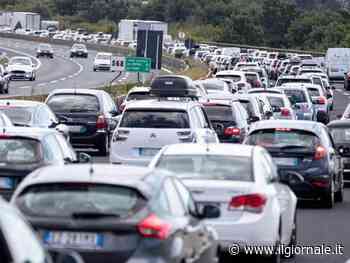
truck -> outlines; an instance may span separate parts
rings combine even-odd
[[[40,30],[40,23],[41,19],[40,14],[29,12],[0,12],[0,27],[8,27],[14,30],[20,29],[25,30],[32,30],[30,31]]]
[[[327,73],[330,79],[333,80],[344,80],[344,76],[350,71],[350,48],[329,48],[327,51],[326,55],[325,62]]]

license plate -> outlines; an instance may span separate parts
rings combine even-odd
[[[198,207],[199,209],[203,209],[204,207],[209,205],[211,206],[215,206],[219,208],[221,207],[221,204],[218,202],[198,202]]]
[[[63,247],[70,247],[88,249],[98,249],[103,247],[103,235],[95,233],[75,232],[54,232],[48,231],[44,233],[43,240],[44,244],[52,246]]]
[[[83,126],[69,126],[69,132],[74,133],[84,133],[86,130],[87,129]]]
[[[297,159],[295,158],[273,158],[274,161],[276,165],[287,166],[296,166],[297,164]]]
[[[158,148],[139,148],[139,155],[142,156],[154,156],[158,153],[160,149]]]
[[[4,177],[0,177],[0,188],[3,189],[10,189],[8,190],[14,189],[14,179],[12,178]]]

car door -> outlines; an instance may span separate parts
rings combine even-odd
[[[197,208],[191,194],[183,184],[177,179],[173,179],[173,183],[174,183],[180,197],[186,210],[186,212],[189,217],[189,224],[186,230],[192,236],[193,244],[195,252],[194,259],[195,262],[201,260],[204,254],[212,255],[210,253],[205,253],[212,246],[210,241],[209,234],[201,220],[195,216],[197,213]],[[205,261],[208,262],[210,261]]]

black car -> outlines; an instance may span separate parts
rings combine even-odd
[[[40,44],[37,49],[36,57],[38,58],[43,57],[48,57],[53,59],[54,57],[54,52],[52,46],[49,44]]]
[[[24,257],[27,262],[68,263],[83,263],[82,258],[75,252],[68,252],[52,251],[52,256],[48,254],[42,244],[29,224],[23,216],[17,209],[0,198],[0,211],[1,209],[0,218],[0,255],[1,263],[12,263],[23,262]]]
[[[272,121],[264,121],[256,123],[250,130],[245,143],[251,145],[259,145],[265,147],[270,153],[278,167],[281,178],[288,177],[292,174],[297,174],[300,180],[290,185],[290,186],[299,199],[315,200],[320,201],[323,206],[328,208],[332,208],[335,201],[343,202],[343,174],[341,162],[341,157],[337,151],[337,147],[332,138],[326,126],[320,123],[309,121],[278,120]]]
[[[79,161],[73,149],[61,134],[51,129],[30,128],[16,127],[7,127],[1,129],[0,140],[0,193],[4,198],[9,199],[11,195],[21,181],[30,173],[38,168],[49,165],[62,165],[68,163],[74,163]],[[86,155],[81,154],[82,158]]]
[[[344,179],[344,183],[349,186],[350,180],[350,121],[348,120],[336,120],[331,122],[327,125],[332,136],[334,142],[339,153],[342,157],[343,173]]]
[[[10,80],[10,75],[6,74],[6,71],[2,64],[1,66],[0,64],[0,94],[7,94],[9,92]]]
[[[108,93],[102,90],[84,89],[58,89],[50,93],[46,101],[47,104],[56,115],[60,121],[62,123],[68,126],[70,137],[70,141],[72,145],[78,148],[87,148],[92,147],[98,149],[101,155],[105,156],[109,153],[110,139],[112,134],[117,124],[116,116],[118,115],[118,111],[114,102]]]
[[[203,104],[208,117],[211,123],[219,138],[220,142],[225,143],[242,143],[247,133],[249,128],[248,119],[248,114],[244,107],[237,101],[211,101]]]
[[[150,263],[217,262],[218,243],[215,230],[205,225],[203,219],[220,217],[219,207],[208,204],[199,209],[193,200],[191,194],[185,187],[179,188],[182,184],[178,179],[167,173],[157,171],[153,172],[147,168],[127,166],[100,165],[77,165],[49,167],[36,171],[22,183],[11,200],[12,204],[17,206],[32,225],[43,242],[48,249],[72,249],[79,253],[86,263],[115,262],[124,263]]]

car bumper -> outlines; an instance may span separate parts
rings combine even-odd
[[[70,141],[73,146],[77,148],[82,148],[88,146],[93,146],[100,145],[102,142],[103,144],[106,137],[107,131],[100,131],[88,136],[80,135],[79,135],[72,133],[69,134],[70,138]]]
[[[129,157],[122,156],[118,154],[114,151],[111,148],[110,157],[110,163],[115,164],[121,164],[137,166],[148,166],[153,157],[141,157],[143,158],[138,157],[134,157],[128,156]]]

